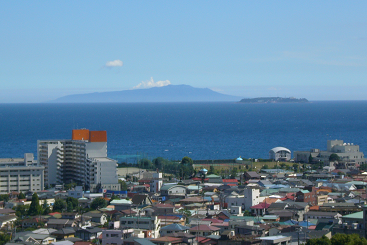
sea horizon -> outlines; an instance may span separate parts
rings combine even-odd
[[[221,159],[234,159],[240,156],[244,158],[260,158],[267,159],[269,150],[278,146],[282,146],[294,151],[316,148],[326,151],[326,142],[330,139],[337,139],[360,145],[361,151],[367,148],[367,101],[312,101],[308,103],[288,103],[250,104],[234,102],[185,102],[103,103],[3,103],[0,107],[2,141],[0,143],[0,158],[20,158],[25,153],[37,153],[37,140],[54,139],[70,139],[72,129],[85,128],[92,130],[106,130],[108,142],[108,156],[120,162],[126,160],[135,161],[144,157],[150,159],[161,157],[171,160],[178,160],[185,156],[198,160]]]

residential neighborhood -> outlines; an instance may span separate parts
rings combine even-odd
[[[263,163],[256,159],[244,159],[240,157],[232,160],[195,161],[185,156],[181,161],[173,163],[164,159],[142,160],[133,167],[115,164],[115,170],[111,169],[110,161],[106,164],[113,175],[110,180],[105,176],[105,184],[88,185],[85,178],[80,181],[68,180],[68,172],[60,168],[56,172],[65,178],[65,184],[62,180],[38,189],[30,189],[26,191],[19,189],[0,194],[0,219],[2,244],[65,244],[69,245],[100,244],[108,245],[171,244],[236,244],[240,245],[257,244],[296,244],[309,243],[318,239],[329,239],[338,234],[356,235],[366,238],[367,213],[366,196],[367,174],[364,170],[366,164],[363,153],[359,152],[360,159],[346,157],[346,152],[360,149],[340,141],[328,141],[328,148],[343,151],[343,159],[332,153],[320,163],[319,156],[310,151],[308,157],[303,157],[306,161],[296,161],[287,158],[282,163],[275,157],[282,157],[283,152],[288,156],[290,151],[281,147],[272,148],[269,153],[273,158]],[[69,149],[82,147],[84,156],[96,154],[107,156],[105,132],[73,131],[73,138],[69,145]],[[15,170],[19,165],[24,170],[24,164],[39,171],[41,165],[29,155],[25,155],[24,161],[10,167]],[[48,166],[48,176],[52,171],[52,152],[48,159],[42,158],[43,166]],[[70,166],[68,162],[61,158],[54,163]],[[48,144],[53,149],[53,141],[42,141],[43,146]],[[96,136],[90,145],[84,138]],[[43,171],[40,176],[39,183],[44,183]],[[103,165],[96,165],[98,174]],[[89,167],[88,156],[84,162]],[[79,161],[78,169],[84,165]],[[116,175],[119,181],[113,182]],[[42,146],[39,151],[46,152]],[[348,164],[349,160],[355,164]]]

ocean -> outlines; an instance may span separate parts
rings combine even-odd
[[[0,158],[23,157],[24,153],[32,153],[36,155],[38,139],[70,139],[72,129],[85,128],[92,130],[106,130],[108,138],[108,157],[121,161],[133,162],[142,157],[152,159],[158,156],[172,160],[182,159],[185,155],[197,160],[212,159],[233,159],[240,156],[244,158],[269,158],[268,151],[274,147],[282,146],[294,151],[315,148],[326,150],[326,142],[330,139],[340,139],[350,143],[359,144],[361,151],[367,152],[367,101],[315,101],[310,103],[290,104],[246,104],[226,102],[210,103],[127,103],[105,104],[0,104]]]

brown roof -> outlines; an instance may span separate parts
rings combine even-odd
[[[192,232],[201,231],[216,231],[220,230],[220,228],[213,226],[212,226],[201,224],[202,225],[195,226],[189,229],[191,230],[188,231]]]
[[[200,197],[191,197],[187,198],[180,200],[180,202],[193,203],[207,202],[207,200]]]

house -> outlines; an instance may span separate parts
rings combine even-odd
[[[47,223],[47,220],[42,218],[33,217],[33,218],[26,219],[22,220],[22,228],[37,227],[41,222],[43,223]]]
[[[242,224],[235,226],[235,235],[238,236],[264,236],[265,232],[264,229],[257,225],[247,225],[245,224],[241,225]]]
[[[62,228],[62,229],[52,232],[51,235],[56,237],[57,240],[64,240],[66,238],[74,237],[75,235],[75,230],[71,228]]]
[[[153,209],[155,214],[158,215],[163,215],[172,214],[174,213],[174,209],[175,207],[173,205],[165,203],[160,203],[155,205],[151,208]]]
[[[236,179],[223,179],[222,181],[224,185],[230,185],[237,186],[238,184],[238,180]]]
[[[280,235],[276,236],[272,236],[262,237],[258,238],[263,242],[260,244],[267,245],[279,244],[286,245],[290,244],[291,241],[290,241],[292,237],[290,236],[285,236]]]
[[[248,171],[250,172],[245,172],[243,176],[244,176],[244,180],[246,181],[253,180],[260,180],[260,175],[257,173],[253,171]]]
[[[185,186],[172,184],[165,184],[167,185],[163,185],[160,190],[161,192],[161,196],[184,196],[187,194],[187,190]]]
[[[156,244],[145,238],[129,237],[131,238],[126,239],[123,241],[123,245],[156,245]]]
[[[102,225],[106,223],[107,221],[107,215],[104,213],[97,211],[90,211],[92,212],[88,212],[83,215],[91,217],[91,221],[98,224],[102,224]]]
[[[219,232],[220,228],[213,226],[201,224],[202,225],[195,226],[189,229],[189,231],[192,235],[201,236],[218,235],[219,235]]]
[[[163,215],[161,216],[157,216],[159,217],[157,218],[161,220],[161,225],[178,224],[184,225],[185,223],[185,218],[184,216],[172,215]]]
[[[85,229],[79,229],[75,232],[75,236],[80,238],[85,241],[89,241],[94,239],[98,237],[102,233],[102,229],[95,227],[88,227]]]
[[[110,204],[111,205],[115,206],[115,210],[119,211],[124,210],[131,209],[132,205],[132,201],[124,199],[119,200],[115,199],[111,201]]]
[[[132,229],[124,229],[120,230],[103,230],[102,233],[102,245],[107,245],[111,244],[118,245],[122,245],[124,240],[130,237],[131,237],[134,232],[134,230]]]
[[[131,201],[132,201],[133,206],[137,207],[138,206],[143,206],[152,205],[152,201],[150,197],[148,195],[140,194],[136,194],[138,195],[134,195]]]
[[[190,229],[189,227],[178,224],[171,224],[166,226],[165,226],[160,229],[160,235],[163,236],[173,233],[177,232],[181,232],[188,233],[189,229]]]
[[[161,220],[156,216],[149,217],[143,216],[139,217],[139,216],[130,217],[126,216],[120,218],[120,227],[125,228],[142,229],[151,231],[153,237],[157,237],[159,236],[159,232],[161,225]]]
[[[26,242],[27,242],[35,244],[49,244],[55,242],[56,242],[56,238],[47,234],[29,234],[25,236],[27,238],[23,241]]]
[[[76,222],[72,220],[66,219],[57,219],[53,218],[55,219],[49,219],[47,223],[47,227],[49,228],[53,228],[54,229],[59,230],[63,228],[72,227],[76,227]]]

